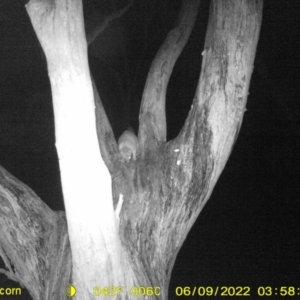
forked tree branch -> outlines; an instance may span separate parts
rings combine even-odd
[[[201,74],[192,106],[183,128],[177,138],[169,142],[164,148],[165,154],[164,168],[165,188],[174,195],[171,205],[168,199],[164,201],[163,208],[167,205],[171,207],[170,211],[162,225],[162,232],[167,228],[174,228],[171,234],[166,237],[166,243],[161,243],[165,247],[162,251],[167,258],[171,248],[177,253],[191,227],[209,198],[228,159],[238,135],[245,110],[249,87],[262,19],[262,1],[234,0],[212,0],[211,5],[202,62]]]
[[[143,94],[139,118],[140,122],[139,133],[140,152],[144,155],[144,152],[151,149],[161,143],[166,141],[166,134],[167,130],[166,125],[166,115],[165,111],[166,93],[168,83],[174,66],[177,60],[188,40],[194,25],[198,11],[200,0],[184,0],[182,3],[182,7],[174,28],[169,33],[166,39],[156,55],[149,72]]]

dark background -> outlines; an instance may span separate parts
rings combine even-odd
[[[252,298],[256,298],[258,286],[300,286],[299,231],[300,227],[299,216],[299,162],[298,153],[300,144],[299,73],[300,62],[299,47],[300,26],[299,22],[300,2],[296,0],[264,1],[264,15],[244,121],[235,147],[210,199],[191,230],[178,256],[173,270],[168,299],[175,299],[175,287],[196,286],[250,286]],[[50,87],[47,75],[47,64],[24,8],[25,1],[1,0],[0,8],[0,164],[19,179],[28,185],[54,210],[64,210],[55,145],[54,129]],[[139,1],[121,18],[113,22],[89,50],[91,70],[100,91],[100,95],[117,138],[130,125],[137,131],[139,103],[150,64],[176,17],[180,1]],[[189,111],[199,75],[208,14],[208,1],[202,1],[197,22],[189,42],[176,65],[168,88],[167,103],[168,140],[176,137]],[[102,18],[115,8],[109,1],[91,1],[84,1],[87,31],[92,31],[99,21],[99,11]],[[17,287],[15,283],[0,275],[0,287]],[[24,294],[16,299],[31,299]]]

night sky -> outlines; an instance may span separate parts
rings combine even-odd
[[[300,93],[300,28],[299,24],[300,2],[296,0],[265,1],[262,26],[247,105],[241,130],[233,151],[212,195],[190,232],[178,256],[173,270],[168,299],[177,299],[175,292],[176,287],[195,286],[243,286],[250,286],[252,298],[257,298],[257,288],[262,285],[277,288],[284,286],[298,286],[300,298],[300,241],[299,237],[300,227],[299,212],[300,183],[299,176],[300,121],[299,97]],[[64,210],[55,145],[53,115],[46,60],[32,28],[24,7],[25,1],[1,0],[0,7],[0,156],[0,165],[29,186],[54,210]],[[150,64],[176,17],[180,1],[138,1],[121,19],[115,21],[89,49],[90,67],[115,134],[116,138],[130,125],[137,131],[139,103]],[[176,65],[168,87],[167,104],[168,140],[175,138],[181,128],[190,108],[201,68],[201,59],[208,15],[208,1],[202,1],[197,22],[187,45]],[[108,14],[114,7],[107,1],[102,2],[102,8],[96,0],[91,0],[84,3],[87,33],[95,27],[97,13]],[[19,286],[0,275],[0,287],[14,287]],[[25,294],[15,299],[30,299]]]

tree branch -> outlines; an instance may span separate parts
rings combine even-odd
[[[187,42],[195,22],[200,2],[199,0],[184,0],[182,4],[181,10],[174,28],[168,35],[164,43],[158,52],[153,62],[149,72],[143,94],[139,119],[140,117],[139,130],[140,147],[139,149],[142,154],[147,150],[155,148],[159,144],[166,141],[166,125],[165,102],[167,86],[175,63]]]
[[[211,4],[210,15],[203,56],[201,74],[191,110],[183,128],[176,140],[169,142],[166,149],[168,159],[165,163],[164,177],[167,178],[166,189],[170,189],[175,196],[172,200],[171,210],[163,223],[163,228],[175,228],[170,237],[166,237],[165,246],[162,252],[166,258],[172,248],[175,254],[181,246],[188,232],[209,198],[218,179],[228,159],[239,131],[245,110],[255,54],[260,30],[262,15],[262,1],[232,0],[213,0]],[[170,205],[166,199],[163,206]]]
[[[0,166],[0,225],[1,229],[0,234],[0,254],[6,266],[10,270],[0,270],[0,272],[5,274],[10,278],[18,282],[23,286],[27,288],[33,299],[62,299],[63,294],[61,292],[69,282],[71,271],[71,260],[69,243],[68,239],[66,222],[64,213],[55,213],[27,186],[10,174]],[[49,297],[49,295],[55,295],[55,297]]]
[[[154,283],[158,282],[162,286],[167,286],[176,256],[191,227],[210,196],[220,174],[230,154],[241,124],[245,107],[262,17],[262,1],[232,0],[215,0],[211,2],[210,16],[202,63],[202,70],[194,100],[188,117],[182,130],[177,138],[153,150],[147,158],[139,162],[137,169],[126,183],[129,194],[132,188],[138,191],[129,197],[125,194],[124,199],[130,198],[130,203],[124,201],[120,232],[128,249],[138,252],[143,264],[150,279]],[[154,129],[158,122],[154,103],[152,108],[150,102],[141,108],[142,126],[141,130],[153,143]],[[145,126],[150,126],[150,134]],[[152,83],[160,90],[160,86]],[[149,141],[143,141],[147,146]],[[153,95],[159,94],[154,90]]]
[[[117,144],[115,139],[114,134],[108,119],[102,103],[93,78],[92,77],[94,95],[95,107],[96,119],[97,133],[99,145],[101,152],[102,157],[111,174],[114,172],[115,163],[119,158],[119,152]]]
[[[87,34],[87,41],[88,45],[92,44],[95,40],[105,29],[109,24],[112,21],[120,17],[132,6],[133,2],[133,0],[129,0],[127,4],[122,8],[121,9],[114,12],[110,15],[105,18],[94,30],[93,32]]]
[[[101,153],[103,159],[111,174],[112,173],[115,165],[113,162],[119,160],[119,152],[117,144],[115,139],[114,134],[108,119],[105,111],[94,80],[91,74],[91,77],[93,85],[94,99],[96,110],[96,121],[98,140]],[[105,18],[91,33],[87,33],[87,43],[89,47],[96,39],[114,19],[121,17],[133,4],[133,0],[129,0],[127,4],[122,8],[105,17]]]

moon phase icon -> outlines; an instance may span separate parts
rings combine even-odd
[[[73,297],[76,293],[76,288],[72,285],[68,285],[65,290],[65,294],[69,297]]]

